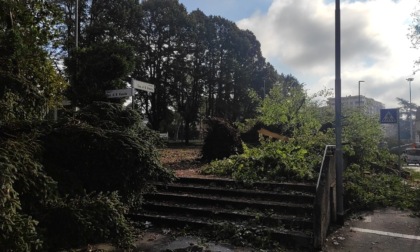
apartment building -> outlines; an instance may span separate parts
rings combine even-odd
[[[378,115],[380,114],[380,110],[385,108],[384,104],[380,102],[374,100],[374,99],[363,96],[360,96],[360,106],[359,103],[359,96],[347,96],[341,98],[342,108],[343,110],[347,109],[358,108],[360,107],[366,114],[374,116],[374,115]],[[327,103],[327,105],[333,109],[335,109],[335,98],[328,98]]]

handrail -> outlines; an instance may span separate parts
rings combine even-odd
[[[333,155],[326,154],[329,152],[329,148],[333,148],[337,146],[334,145],[326,145],[325,148],[320,170],[316,187],[316,194],[314,202],[314,207],[313,222],[314,226],[313,233],[313,242],[314,248],[322,248],[323,244],[325,244],[325,239],[331,222],[334,222],[336,219],[336,201],[335,197],[336,193],[336,189],[335,186],[336,182],[335,159]]]
[[[322,160],[320,169],[318,178],[316,188],[317,191],[319,186],[319,185],[323,169],[324,165],[324,161],[326,157],[327,151],[329,147],[336,147],[336,145],[326,145],[324,151],[323,158]]]

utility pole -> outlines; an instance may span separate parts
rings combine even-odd
[[[408,81],[409,85],[409,114],[410,132],[410,140],[413,144],[415,141],[415,136],[413,140],[413,127],[412,114],[412,110],[411,93],[411,82],[415,79],[411,77],[406,79]]]
[[[78,14],[79,10],[79,0],[76,0],[76,4],[75,17],[75,46],[77,50],[78,46],[78,36],[79,30],[78,32],[79,28],[79,18]]]
[[[337,223],[340,225],[344,225],[344,211],[343,198],[344,194],[343,181],[343,161],[342,144],[342,140],[341,109],[341,35],[340,0],[336,0],[335,21],[335,123],[336,145],[335,155],[336,167],[336,189],[337,211]]]

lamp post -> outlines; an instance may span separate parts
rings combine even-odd
[[[413,141],[413,127],[412,120],[411,105],[412,107],[411,100],[411,82],[415,79],[411,77],[406,79],[408,81],[409,85],[409,114],[410,130],[410,140]]]
[[[78,41],[79,25],[79,18],[78,14],[79,16],[78,10],[79,12],[79,0],[76,0],[76,4],[75,17],[75,46],[77,50],[78,48]]]
[[[359,81],[358,82],[358,105],[360,109],[361,100],[360,91],[360,83],[365,81],[361,80]]]
[[[344,226],[344,210],[343,199],[344,195],[343,180],[343,164],[342,139],[341,111],[341,44],[341,21],[340,0],[336,0],[335,3],[335,122],[336,144],[335,154],[336,168],[336,192],[337,214],[337,223]]]

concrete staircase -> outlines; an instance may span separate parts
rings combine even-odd
[[[315,196],[315,185],[286,183],[272,183],[262,182],[250,184],[241,183],[228,179],[192,178],[182,177],[170,184],[156,184],[156,192],[144,195],[143,211],[130,216],[134,221],[149,222],[156,226],[167,227],[190,227],[196,229],[204,229],[208,232],[212,232],[222,239],[228,239],[239,234],[263,242],[274,242],[287,246],[311,248],[313,231],[313,207]]]

